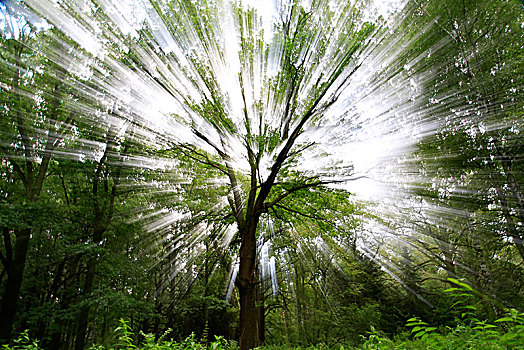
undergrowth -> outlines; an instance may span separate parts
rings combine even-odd
[[[386,338],[372,327],[359,349],[439,349],[459,350],[474,349],[524,349],[524,313],[511,309],[507,309],[507,315],[490,323],[477,317],[477,309],[471,302],[477,292],[467,284],[461,280],[450,278],[448,280],[455,286],[444,290],[455,300],[452,306],[458,313],[460,322],[453,328],[449,327],[443,330],[431,325],[417,317],[408,319],[406,325],[410,330],[393,340]],[[132,330],[127,321],[122,319],[119,326],[115,331],[118,336],[118,343],[108,349],[100,345],[93,346],[89,350],[139,350],[143,349],[158,350],[238,350],[238,345],[233,341],[228,341],[222,337],[216,336],[213,342],[206,342],[196,339],[194,333],[182,341],[176,342],[166,338],[170,330],[166,331],[163,336],[158,339],[152,334],[140,333],[142,340],[138,345],[136,334]],[[2,350],[42,350],[37,341],[30,338],[26,330],[9,345],[3,345]],[[263,350],[292,349],[300,350],[300,347],[271,346],[257,348]],[[307,348],[313,350],[326,350],[330,348],[325,345],[317,345]],[[338,349],[343,350],[353,348],[340,345],[331,349]]]
[[[118,336],[118,343],[108,348],[101,345],[96,345],[89,348],[91,350],[185,350],[237,350],[238,348],[235,342],[227,340],[220,336],[215,336],[215,341],[207,343],[201,340],[196,339],[195,335],[192,334],[182,341],[177,342],[169,339],[165,339],[170,330],[166,331],[160,339],[156,339],[154,334],[147,334],[140,332],[143,340],[137,346],[136,336],[126,320],[120,319],[120,325],[115,330]],[[18,336],[18,338],[13,341],[11,345],[3,345],[2,350],[44,350],[38,344],[37,340],[31,340],[26,330]]]
[[[372,329],[362,347],[366,349],[454,349],[524,349],[524,314],[514,309],[508,309],[506,316],[495,320],[493,324],[486,320],[482,320],[477,317],[477,308],[471,304],[476,292],[473,288],[461,280],[451,278],[447,279],[455,286],[445,290],[455,301],[452,306],[459,312],[460,320],[455,328],[448,328],[442,331],[417,317],[407,320],[406,326],[410,328],[409,337],[405,339],[393,341],[381,336],[376,330]]]

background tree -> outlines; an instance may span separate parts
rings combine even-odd
[[[520,90],[522,47],[516,43],[522,39],[522,8],[513,1],[489,2],[457,2],[443,1],[430,3],[416,1],[411,4],[412,15],[405,23],[407,31],[406,47],[400,64],[408,75],[425,72],[424,89],[428,101],[424,107],[434,118],[436,129],[418,143],[414,159],[420,166],[418,182],[414,191],[419,197],[419,210],[406,213],[406,238],[425,253],[420,263],[436,265],[441,272],[434,275],[427,264],[424,269],[427,275],[425,284],[430,288],[441,288],[428,280],[440,275],[443,281],[447,275],[464,277],[477,288],[491,295],[505,295],[504,300],[521,304],[521,278],[511,276],[513,295],[509,296],[501,280],[508,280],[508,271],[521,271],[521,237],[519,231],[522,223],[520,202],[522,183],[518,173],[522,167],[521,154],[522,104],[516,97]],[[494,313],[494,305],[485,305],[487,313]]]
[[[8,339],[12,330],[17,308],[31,236],[37,233],[31,230],[39,226],[38,219],[42,209],[39,199],[44,187],[44,180],[48,174],[51,158],[71,127],[72,115],[65,105],[62,97],[66,88],[64,83],[70,58],[66,56],[61,47],[52,48],[57,55],[56,64],[49,65],[45,64],[45,58],[37,53],[48,49],[45,44],[60,45],[56,42],[46,42],[45,38],[36,38],[33,26],[24,19],[10,13],[6,20],[9,31],[3,32],[2,42],[3,56],[10,64],[1,66],[3,70],[2,105],[2,126],[8,139],[3,141],[2,152],[5,163],[5,170],[10,174],[5,177],[14,185],[6,189],[3,199],[3,240],[4,252],[0,255],[7,278],[3,291],[0,314],[0,339]],[[15,212],[21,213],[22,217],[14,219]]]

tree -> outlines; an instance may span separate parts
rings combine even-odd
[[[314,216],[307,202],[297,202],[297,206],[283,205],[286,200],[315,192],[315,188],[342,183],[351,179],[352,166],[330,148],[338,144],[323,143],[322,136],[314,133],[324,126],[327,130],[344,116],[330,116],[331,111],[365,57],[360,57],[375,26],[362,20],[359,3],[324,1],[302,4],[293,1],[283,2],[276,10],[273,18],[261,18],[257,11],[234,3],[196,2],[184,1],[152,2],[153,8],[146,14],[157,26],[134,29],[136,36],[125,36],[121,21],[116,21],[111,11],[103,7],[93,14],[98,24],[79,18],[84,15],[64,7],[52,15],[43,3],[31,3],[31,7],[54,25],[60,27],[60,17],[71,18],[80,31],[93,37],[79,38],[76,32],[68,33],[88,50],[94,47],[89,40],[106,43],[103,49],[108,55],[107,64],[112,74],[108,79],[115,84],[132,74],[149,87],[153,85],[173,107],[169,112],[173,118],[166,123],[174,126],[168,133],[157,131],[153,138],[157,148],[169,149],[170,155],[182,161],[192,160],[186,176],[196,178],[199,171],[208,175],[208,180],[222,177],[226,182],[226,192],[212,208],[228,205],[228,216],[238,233],[239,250],[238,254],[239,268],[235,281],[240,297],[240,348],[246,349],[255,347],[261,338],[256,310],[257,283],[256,279],[257,237],[262,216],[274,216],[285,210],[306,217]],[[116,95],[109,82],[103,80],[95,88],[102,96]],[[154,128],[146,123],[147,115],[130,120],[145,130]],[[133,90],[129,95],[137,101],[145,99],[144,91]],[[313,156],[318,165],[310,169],[300,162]],[[125,56],[125,67],[112,58]]]
[[[80,134],[103,144],[101,158],[94,159],[92,224],[87,241],[99,242],[111,227],[113,202],[118,184],[117,161],[129,159],[119,151],[107,129],[92,126],[107,119],[132,124],[136,129],[135,139],[147,144],[147,155],[171,164],[171,180],[153,182],[153,186],[162,187],[171,194],[143,210],[150,241],[157,243],[170,275],[156,286],[171,296],[180,286],[175,274],[182,274],[181,282],[195,283],[200,272],[208,282],[207,260],[203,272],[195,268],[200,250],[236,248],[239,254],[223,257],[222,267],[239,260],[235,281],[240,301],[240,349],[253,348],[264,339],[263,295],[257,277],[257,257],[266,238],[261,222],[282,221],[278,236],[287,236],[299,225],[301,234],[309,229],[316,232],[345,231],[339,214],[353,214],[343,190],[335,188],[353,178],[353,168],[343,153],[348,129],[352,124],[352,96],[348,89],[361,65],[369,56],[368,44],[379,37],[372,37],[375,26],[363,20],[369,14],[360,12],[365,3],[342,1],[283,1],[268,14],[237,2],[199,0],[150,1],[150,6],[133,3],[133,10],[115,11],[111,2],[104,2],[78,11],[68,4],[26,0],[31,8],[78,43],[89,60],[104,62],[91,68],[88,82],[76,80],[74,89],[84,98],[73,107],[74,112],[94,111],[95,123],[79,124]],[[495,205],[507,224],[500,237],[509,237],[516,250],[521,251],[521,180],[516,176],[523,167],[519,158],[521,139],[517,94],[521,84],[511,80],[511,70],[503,67],[511,55],[522,56],[516,21],[508,29],[494,24],[498,14],[508,17],[513,13],[508,1],[500,8],[485,1],[479,11],[472,2],[414,2],[413,19],[423,18],[423,27],[434,19],[433,10],[443,18],[430,32],[416,33],[422,26],[404,24],[406,36],[417,38],[411,46],[395,40],[381,43],[407,53],[388,67],[387,75],[379,73],[372,84],[396,78],[401,71],[428,69],[432,74],[423,81],[429,102],[430,120],[439,120],[444,126],[435,138],[424,138],[421,144],[435,142],[439,153],[461,154],[445,163],[446,174],[435,173],[462,188],[473,189],[481,200],[467,203],[483,212]],[[88,256],[83,291],[92,291],[98,257]],[[484,132],[480,122],[494,126],[503,113],[514,126],[502,132]],[[452,92],[457,94],[456,85],[463,86],[458,112],[453,105],[434,102]],[[88,321],[89,307],[82,308],[76,344],[82,347]],[[430,56],[426,50],[450,37],[450,54],[440,50]],[[302,283],[303,293],[319,299],[319,290]],[[19,139],[5,154],[20,152],[24,126]],[[439,230],[433,237],[443,243],[453,240],[439,238],[454,231]],[[509,47],[488,48],[500,38],[507,39]],[[110,114],[111,104],[122,104],[130,109]],[[298,319],[303,320],[303,300],[296,303]],[[498,99],[490,84],[504,90],[504,99]],[[6,157],[15,174],[18,159]],[[113,164],[108,163],[107,150],[116,156]],[[406,270],[412,265],[411,256],[405,254]],[[452,268],[451,256],[445,256],[442,262]],[[320,258],[323,279],[329,274]],[[448,110],[447,116],[432,115],[439,110]],[[449,64],[447,68],[437,64],[437,59]],[[436,162],[425,168],[443,168]],[[318,316],[327,319],[327,313]]]
[[[100,257],[104,250],[105,236],[116,231],[126,232],[126,228],[118,230],[111,226],[116,207],[122,206],[116,199],[118,184],[122,177],[131,181],[137,172],[123,170],[122,162],[131,143],[121,131],[133,129],[133,122],[120,123],[114,113],[126,113],[124,105],[116,100],[94,101],[84,74],[93,78],[102,65],[55,28],[43,25],[36,15],[19,3],[9,3],[0,5],[6,27],[2,32],[0,52],[2,58],[1,97],[1,124],[3,131],[0,149],[2,158],[2,198],[0,216],[3,237],[0,253],[2,265],[1,285],[2,299],[0,314],[0,338],[7,341],[15,323],[29,324],[36,335],[41,337],[47,331],[51,340],[43,339],[48,348],[56,348],[62,343],[75,343],[83,349],[93,304],[99,305],[93,293],[100,285],[96,279],[98,262],[107,268],[107,262]],[[76,305],[80,303],[77,328],[73,330],[72,318]],[[92,115],[99,115],[104,121],[91,122]],[[118,250],[117,255],[129,254]],[[38,309],[42,314],[34,315]]]
[[[26,5],[47,19],[51,28],[39,29],[19,20],[22,36],[6,30],[2,39],[2,156],[2,275],[2,334],[10,333],[19,299],[24,304],[22,321],[43,334],[49,328],[49,347],[56,347],[63,339],[81,349],[87,341],[105,337],[117,313],[125,313],[126,305],[142,305],[145,315],[129,312],[133,323],[147,330],[151,319],[158,334],[161,322],[173,327],[178,320],[185,326],[174,330],[181,335],[191,327],[205,330],[214,321],[209,311],[213,306],[226,319],[226,307],[217,307],[218,294],[212,271],[238,265],[235,281],[240,305],[240,347],[245,350],[264,342],[264,330],[276,320],[265,316],[281,309],[286,317],[284,334],[316,343],[323,338],[356,337],[333,325],[337,316],[362,333],[369,317],[376,325],[390,311],[372,301],[388,299],[381,293],[383,273],[368,264],[387,250],[380,241],[374,251],[357,252],[356,236],[346,218],[356,212],[341,184],[353,178],[353,168],[342,151],[353,119],[351,85],[362,62],[369,57],[368,43],[384,36],[372,36],[375,26],[364,21],[360,6],[346,1],[283,1],[275,8],[251,8],[238,2],[185,0],[132,2],[115,11],[112,2],[98,2],[81,10],[67,3],[27,0]],[[413,211],[390,227],[396,238],[421,249],[416,255],[406,250],[388,257],[399,269],[404,285],[420,295],[429,295],[421,286],[432,279],[463,274],[482,287],[497,280],[495,291],[518,300],[522,254],[522,142],[521,101],[522,75],[521,18],[510,1],[445,1],[411,2],[408,20],[399,26],[402,39],[382,42],[395,48],[385,72],[378,69],[369,91],[384,82],[423,73],[423,120],[439,123],[437,135],[422,138],[415,159],[424,178],[417,188],[423,203],[420,213]],[[297,295],[291,299],[291,283],[279,280],[281,294],[269,301],[268,259],[260,253],[269,251],[277,259],[291,248],[307,247],[306,253],[288,252],[297,263],[289,272]],[[130,206],[117,198],[127,190],[122,182],[134,177],[157,191],[131,200],[140,213],[133,227],[117,220]],[[139,257],[145,244],[145,261],[157,255],[165,259],[153,268],[156,281],[135,282],[145,271],[121,271]],[[320,254],[315,245],[335,252],[344,240],[353,255],[339,270],[333,264],[334,257]],[[82,79],[69,64],[78,58],[88,62]],[[129,238],[142,227],[149,237],[139,243]],[[137,132],[123,136],[114,125],[126,125]],[[43,211],[64,217],[64,222],[44,216]],[[160,174],[148,174],[142,167],[161,169]],[[140,303],[155,300],[155,312]],[[30,312],[46,309],[47,320]],[[163,267],[167,272],[163,281],[155,275]],[[512,284],[500,282],[512,275],[517,276]],[[128,141],[145,147],[127,149]],[[17,18],[11,11],[2,24]],[[124,171],[124,163],[140,170]],[[58,148],[72,144],[73,152]],[[410,298],[415,310],[420,299]],[[356,290],[348,292],[345,284],[351,284]],[[157,293],[140,293],[149,287]],[[395,99],[406,92],[394,91]],[[24,270],[33,272],[24,279]],[[415,230],[424,235],[410,236]]]
[[[295,2],[285,3],[279,8],[280,22],[275,24],[273,36],[266,42],[261,21],[254,10],[227,3],[224,8],[211,2],[202,1],[197,3],[182,1],[165,4],[154,3],[156,12],[173,36],[179,40],[177,50],[158,43],[162,50],[172,50],[158,55],[159,65],[151,66],[145,59],[144,52],[151,53],[150,44],[156,33],[152,30],[146,30],[141,34],[150,40],[135,48],[131,56],[137,69],[142,69],[170,94],[180,107],[175,117],[191,135],[186,140],[172,135],[163,139],[177,157],[191,161],[201,167],[213,170],[216,177],[223,176],[227,182],[227,199],[240,244],[238,256],[239,268],[235,283],[239,291],[240,305],[240,349],[248,349],[257,346],[261,337],[256,308],[257,282],[255,276],[257,256],[257,238],[261,215],[275,215],[279,211],[289,211],[308,216],[307,202],[295,209],[282,205],[283,201],[295,195],[308,193],[318,187],[348,181],[351,177],[351,166],[342,162],[341,167],[333,169],[333,162],[328,167],[311,172],[299,171],[301,159],[306,157],[307,152],[320,152],[319,140],[306,141],[305,132],[323,124],[324,117],[350,82],[352,76],[361,64],[355,58],[366,45],[366,39],[373,30],[372,24],[361,22],[358,6],[344,2],[317,2],[307,8]],[[231,27],[231,20],[238,38],[231,41],[220,28]],[[186,59],[179,53],[189,41],[194,45],[185,52]],[[231,11],[225,20],[221,19],[226,9]],[[184,119],[190,122],[190,130],[184,124]]]
[[[91,191],[93,210],[91,228],[88,240],[89,243],[95,246],[101,245],[113,219],[118,186],[121,180],[122,170],[121,159],[127,156],[129,145],[125,140],[127,126],[123,126],[124,134],[120,140],[117,135],[123,131],[113,126],[106,131],[106,136],[104,152],[95,167],[92,182],[92,191]],[[89,307],[87,303],[81,309],[78,318],[78,327],[75,346],[75,349],[82,350],[84,347],[88,321]],[[93,291],[94,280],[98,263],[98,258],[96,253],[92,254],[87,263],[87,270],[84,285],[82,289],[87,296]],[[117,157],[113,167],[108,164],[111,157]],[[118,151],[118,146],[122,147]]]
[[[514,245],[520,256],[524,258],[523,238],[519,223],[524,223],[521,178],[517,174],[522,167],[522,161],[518,155],[522,149],[522,124],[520,118],[522,103],[517,98],[524,72],[521,65],[523,54],[522,46],[518,44],[523,35],[521,27],[522,9],[512,1],[504,1],[496,5],[490,2],[443,2],[439,9],[428,5],[420,9],[433,18],[441,11],[441,15],[435,28],[436,35],[444,36],[450,39],[447,52],[441,52],[436,56],[450,63],[447,70],[438,76],[432,85],[436,99],[445,92],[456,91],[463,105],[458,108],[450,107],[449,121],[430,143],[439,142],[438,149],[441,157],[444,153],[449,160],[443,173],[455,177],[453,181],[459,188],[468,188],[477,192],[478,204],[489,211],[496,209],[500,214],[499,222],[505,222],[503,235]]]
[[[429,263],[443,270],[440,278],[458,276],[465,277],[477,288],[491,295],[506,296],[500,300],[515,300],[520,292],[521,277],[507,279],[507,271],[521,271],[522,256],[522,176],[517,175],[522,169],[522,103],[516,96],[520,93],[523,76],[522,63],[522,10],[517,3],[510,1],[491,2],[487,1],[444,1],[414,2],[404,28],[409,33],[402,65],[409,74],[425,73],[427,78],[423,83],[423,94],[428,99],[424,106],[437,125],[435,132],[421,139],[412,159],[419,164],[420,182],[416,184],[414,193],[419,197],[421,209],[407,214],[415,238],[412,242],[423,251]],[[512,288],[505,288],[505,280],[516,280]]]
[[[9,64],[2,65],[2,126],[11,138],[3,141],[1,147],[2,157],[7,163],[5,179],[14,185],[4,193],[2,229],[4,242],[4,253],[0,252],[0,257],[7,275],[7,279],[0,308],[0,339],[8,339],[13,327],[21,288],[32,229],[38,219],[39,201],[52,157],[70,129],[72,115],[64,106],[63,98],[68,60],[59,42],[35,40],[36,34],[33,26],[17,14],[7,12],[5,16],[9,30],[2,32],[2,55]],[[54,64],[47,64],[42,56],[37,55],[37,50],[54,50],[58,56]],[[17,220],[10,220],[9,216],[18,211],[22,216]],[[13,191],[15,182],[17,190]]]

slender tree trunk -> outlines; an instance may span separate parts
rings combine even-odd
[[[262,345],[265,341],[265,315],[264,296],[264,292],[261,287],[260,284],[257,284],[256,287],[257,304],[258,328],[258,342],[257,340],[258,345]]]
[[[445,247],[442,250],[445,267],[448,277],[452,278],[456,278],[457,275],[452,253],[448,250],[450,249]]]
[[[162,313],[163,308],[158,296],[154,297],[155,306],[154,327],[155,340],[156,338],[157,340],[160,336],[160,316]],[[159,290],[160,283],[157,281],[156,274],[154,278],[155,282],[155,290]]]
[[[284,334],[285,340],[286,345],[289,347],[289,333],[287,321],[286,315],[286,311],[285,308],[282,312],[282,317],[284,325],[284,330],[285,330]]]
[[[14,251],[12,251],[13,246],[10,239],[10,233],[8,229],[4,230],[4,238],[6,253],[6,265],[7,279],[0,307],[0,339],[6,340],[10,338],[17,310],[18,301],[22,282],[30,236],[30,229],[15,231],[15,236]],[[16,109],[15,118],[19,133],[23,142],[24,154],[26,158],[27,173],[25,175],[15,161],[11,159],[11,162],[15,170],[23,181],[26,191],[26,197],[31,202],[33,198],[33,167],[31,161],[31,154],[28,145],[28,139],[19,109],[21,105],[21,96],[18,94],[11,98],[12,102],[11,107]],[[17,65],[13,79],[13,90],[17,90],[20,83],[20,69]],[[16,62],[20,62],[23,49],[22,44],[14,46],[14,55]]]
[[[78,318],[78,325],[75,344],[75,350],[83,350],[85,345],[89,312],[89,305],[86,305],[81,308]],[[88,268],[84,285],[84,292],[86,297],[89,297],[89,295],[92,291],[94,278],[95,277],[97,261],[96,257],[94,257],[89,260],[88,264]]]
[[[204,292],[204,325],[203,334],[202,338],[204,339],[206,347],[207,348],[209,344],[209,307],[208,303],[209,289],[209,279],[210,275],[209,258],[209,245],[207,241],[205,243],[206,251],[205,249],[204,268],[204,285],[205,283]]]
[[[14,255],[11,266],[8,266],[7,271],[7,280],[4,292],[2,298],[0,313],[0,339],[5,340],[10,339],[16,314],[23,277],[26,261],[26,257],[29,244],[31,230],[28,228],[15,233],[16,240],[15,243]]]
[[[512,238],[515,245],[520,256],[524,261],[524,243],[520,233],[515,222],[514,218],[510,212],[510,208],[508,204],[506,196],[497,180],[493,174],[493,167],[490,176],[494,185],[495,189],[501,208],[503,214],[506,221],[506,228],[508,235]]]
[[[297,266],[295,264],[295,296],[297,315],[297,339],[300,345],[306,338],[307,340],[306,330],[304,322],[302,303],[305,294],[304,289],[305,288],[304,284],[303,275],[303,271],[299,271]]]
[[[22,105],[21,94],[17,91],[20,85],[21,73],[21,68],[17,65],[13,79],[12,87],[15,92],[10,104],[14,111],[14,119],[22,144],[23,153],[25,160],[25,172],[14,156],[7,156],[15,172],[23,183],[25,188],[25,201],[36,204],[40,195],[45,180],[51,157],[59,141],[63,135],[59,132],[53,132],[49,129],[44,151],[39,154],[41,158],[40,164],[35,167],[34,160],[36,153],[31,145],[30,128],[26,125],[22,112]],[[5,244],[7,259],[13,259],[6,264],[10,266],[6,270],[8,276],[0,308],[0,339],[9,339],[12,332],[18,305],[31,233],[31,228],[15,231],[14,251],[8,253],[7,249],[13,248],[11,242]],[[61,87],[67,71],[60,68],[59,73],[60,78],[54,85],[50,109],[49,121],[58,125],[59,108],[61,101]],[[26,46],[25,39],[21,38],[14,49],[15,62],[22,63],[22,52]]]
[[[75,350],[82,350],[85,346],[89,313],[90,308],[88,303],[81,308],[79,313],[75,344]],[[83,290],[85,298],[88,298],[93,290],[94,280],[98,263],[98,259],[96,255],[88,259],[86,276]],[[100,217],[98,217],[95,223],[95,231],[92,238],[94,243],[97,244],[101,241],[106,228],[99,223]]]
[[[108,228],[113,216],[114,207],[114,203],[116,195],[116,189],[119,183],[120,173],[121,168],[117,166],[116,172],[113,176],[113,184],[111,188],[108,181],[109,173],[106,168],[104,172],[109,151],[113,148],[115,140],[112,138],[115,136],[110,133],[106,141],[106,148],[102,157],[97,166],[94,176],[92,193],[94,197],[94,205],[93,209],[94,217],[94,228],[92,238],[93,243],[97,245],[101,243],[104,235]],[[87,303],[80,311],[78,318],[78,325],[75,343],[75,350],[82,350],[85,345],[87,330],[89,311],[89,306]],[[84,287],[84,294],[88,298],[93,289],[95,275],[98,262],[96,254],[88,261],[86,277]],[[127,144],[120,154],[123,155],[127,153]],[[100,198],[102,192],[109,197],[104,199]],[[101,192],[100,186],[104,186]]]

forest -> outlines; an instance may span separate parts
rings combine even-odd
[[[1,0],[0,7],[0,345],[4,349],[283,349],[524,349],[524,2],[509,0]]]

